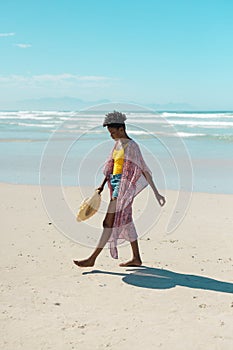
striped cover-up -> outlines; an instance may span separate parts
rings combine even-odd
[[[147,172],[151,174],[150,170],[143,159],[140,149],[137,143],[131,139],[128,142],[124,152],[124,161],[120,186],[116,205],[116,209],[113,227],[109,241],[111,256],[116,259],[118,258],[117,245],[126,240],[132,242],[136,240],[138,236],[133,222],[132,213],[132,207],[133,201],[136,195],[148,185],[148,183],[143,173]],[[104,166],[103,173],[107,178],[111,197],[112,189],[110,182],[110,174],[112,174],[113,166],[113,151],[116,147],[119,141],[117,141]]]

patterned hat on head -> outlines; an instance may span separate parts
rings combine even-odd
[[[118,124],[120,125],[124,124],[125,120],[127,119],[125,114],[118,112],[114,110],[113,112],[106,114],[103,125],[104,127],[113,124]]]

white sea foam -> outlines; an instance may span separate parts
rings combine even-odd
[[[37,124],[23,123],[19,122],[18,124],[17,122],[17,125],[22,126],[26,126],[38,128],[51,128],[57,126],[54,124]],[[16,124],[14,123],[8,123],[11,124]]]
[[[203,133],[195,133],[181,132],[177,132],[176,134],[177,136],[186,138],[187,137],[202,137],[207,135]]]
[[[128,130],[128,134],[129,133],[133,135],[146,135],[149,133],[147,131],[139,130]]]
[[[130,119],[129,123],[142,124],[157,124],[164,125],[169,124],[174,126],[178,125],[193,126],[201,126],[212,127],[210,126],[217,127],[224,127],[228,128],[233,126],[233,119],[232,117],[232,121],[212,121],[206,120],[208,121],[198,120],[187,120],[189,119],[183,120],[173,120],[159,119],[160,118],[152,120],[150,119],[136,120],[138,119]]]
[[[11,120],[12,119],[29,120],[51,120],[54,118],[48,117],[36,116],[32,115],[30,116],[22,115],[17,117],[13,116],[0,116],[0,120],[2,119],[6,119],[7,121],[7,119]]]
[[[187,118],[196,118],[200,119],[205,118],[203,119],[211,118],[209,119],[216,118],[233,118],[233,113],[195,113],[180,113],[176,112],[176,113],[165,112],[160,115],[163,117],[168,118],[172,117]]]
[[[191,120],[193,121],[185,120],[173,120],[168,122],[173,125],[181,125],[198,126],[207,126],[228,127],[233,127],[233,120],[232,122],[228,121],[197,121]]]

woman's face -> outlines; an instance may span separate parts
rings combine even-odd
[[[113,139],[116,140],[120,139],[122,136],[122,132],[123,128],[119,127],[121,128],[118,128],[109,126],[107,127],[110,134]]]

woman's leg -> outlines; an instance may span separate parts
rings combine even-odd
[[[116,198],[112,198],[109,204],[108,208],[107,213],[103,222],[103,226],[104,228],[100,239],[98,244],[96,248],[89,258],[84,260],[79,260],[81,261],[74,260],[75,264],[81,267],[89,267],[94,266],[95,262],[96,259],[106,244],[109,239],[111,235],[115,216],[116,204]]]
[[[131,246],[133,254],[133,258],[129,261],[125,263],[121,263],[119,266],[123,267],[132,266],[141,266],[142,263],[139,250],[138,241],[136,240],[132,242],[131,241]]]

